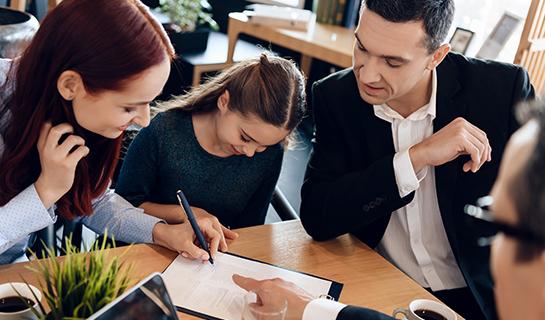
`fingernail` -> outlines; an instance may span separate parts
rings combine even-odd
[[[184,258],[188,258],[188,254],[186,252],[182,252],[181,254]]]
[[[202,260],[208,260],[209,258],[210,257],[206,254],[203,254],[201,257]]]

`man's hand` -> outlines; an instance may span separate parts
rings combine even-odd
[[[278,278],[260,281],[234,274],[233,277],[235,284],[248,291],[254,292],[258,296],[257,304],[266,309],[270,308],[271,305],[276,305],[286,300],[288,304],[287,313],[285,320],[299,320],[302,318],[305,307],[313,298],[306,292],[292,283]]]
[[[434,166],[438,166],[451,161],[462,155],[469,155],[472,159],[463,165],[464,172],[472,171],[477,172],[485,162],[491,161],[491,148],[486,133],[462,118],[457,118],[440,130],[420,143],[410,148],[409,155],[415,172],[418,172],[428,165]]]

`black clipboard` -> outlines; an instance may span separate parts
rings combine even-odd
[[[228,252],[223,253],[240,258],[272,266],[286,270],[302,274],[319,279],[329,281],[332,283],[329,289],[328,295],[336,301],[339,299],[343,286],[343,284],[329,279],[317,276],[307,273],[282,267],[277,265],[265,262],[255,259],[251,258]],[[176,306],[177,310],[186,314],[197,317],[202,319],[211,320],[230,320],[215,317],[205,314],[186,308]],[[163,271],[163,272],[170,267],[170,263]]]

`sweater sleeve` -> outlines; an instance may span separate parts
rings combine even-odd
[[[116,193],[123,197],[133,205],[137,207],[143,203],[150,200],[151,192],[156,183],[158,167],[158,156],[159,152],[157,136],[155,131],[156,127],[152,125],[141,130],[131,144],[126,155],[122,165],[116,186]]]

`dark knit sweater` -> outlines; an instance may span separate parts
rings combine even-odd
[[[159,114],[154,118],[149,126],[141,130],[132,143],[124,160],[116,187],[116,192],[136,206],[148,201],[161,204],[178,204],[175,194],[178,189],[182,189],[191,206],[202,208],[217,217],[223,225],[235,228],[263,224],[265,217],[281,168],[283,151],[280,145],[272,146],[250,158],[243,155],[224,158],[210,154],[201,147],[196,138],[191,118],[191,114],[179,109],[174,109]]]

